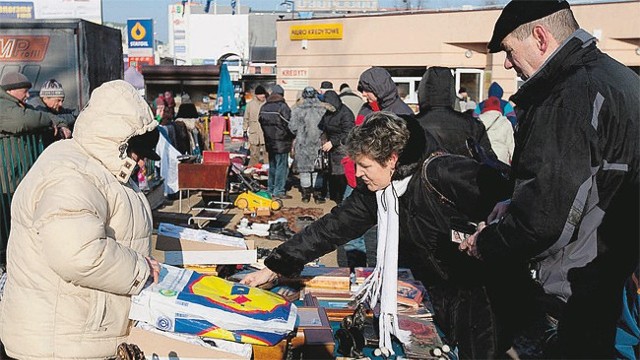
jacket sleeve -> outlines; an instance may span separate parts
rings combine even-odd
[[[288,127],[289,131],[295,136],[296,136],[304,120],[301,115],[300,111],[295,110],[291,111],[291,115],[289,120]]]
[[[510,122],[513,128],[515,126],[517,122],[516,113],[513,107],[510,102],[507,102],[504,107],[503,112],[504,114]]]
[[[115,294],[125,295],[139,293],[149,276],[149,267],[143,255],[107,236],[105,228],[108,211],[107,201],[99,190],[93,184],[79,177],[69,177],[48,183],[43,191],[34,215],[34,229],[41,240],[46,261],[51,269],[63,279],[75,285],[96,289]]]
[[[251,114],[253,106],[250,105],[252,104],[247,104],[247,106],[246,106],[243,118],[243,132],[247,132],[249,125],[249,119],[251,118]]]
[[[275,248],[265,261],[265,265],[275,272],[285,276],[292,276],[298,274],[308,262],[334,250],[339,246],[362,235],[377,222],[376,212],[377,208],[375,194],[367,190],[356,189],[343,203],[333,208],[331,212],[306,227],[286,242]]]
[[[281,123],[284,124],[285,131],[287,132],[289,137],[291,138],[295,138],[295,134],[291,132],[289,128],[289,124],[291,120],[292,112],[290,108],[287,104],[283,102],[281,107],[280,110],[280,114],[283,120]]]
[[[5,109],[4,119],[2,126],[3,131],[10,133],[21,133],[31,131],[50,126],[55,126],[62,121],[56,116],[46,112],[36,110],[29,106],[25,107],[17,106],[12,106]]]
[[[352,112],[348,110],[346,111],[341,111],[341,115],[339,121],[339,125],[340,131],[333,136],[331,140],[333,146],[338,146],[346,142],[346,138],[351,130],[355,125],[355,120]]]
[[[584,120],[588,115],[577,113],[566,108],[544,107],[536,110],[532,118],[527,118],[526,126],[536,126],[534,132],[525,127],[519,131],[518,136],[527,136],[518,140],[519,147],[518,157],[514,158],[515,186],[509,210],[500,222],[486,227],[479,235],[477,245],[480,253],[485,260],[498,260],[508,257],[526,260],[533,258],[552,247],[561,246],[568,243],[585,207],[584,201],[591,190],[589,184],[593,167],[591,149],[598,146],[590,143],[590,122]]]
[[[478,103],[475,108],[473,114],[472,114],[474,118],[478,118],[482,111],[482,109],[484,105],[484,101],[483,101],[479,103]]]

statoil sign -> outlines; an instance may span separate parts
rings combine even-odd
[[[290,40],[338,40],[343,38],[343,23],[326,23],[324,24],[300,25],[294,25],[290,26]]]
[[[153,49],[154,42],[153,35],[153,19],[127,19],[128,41],[128,48],[146,48]]]

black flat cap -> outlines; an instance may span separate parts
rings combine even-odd
[[[488,45],[488,49],[490,53],[495,53],[501,51],[501,43],[504,38],[521,25],[540,19],[561,10],[570,8],[569,3],[565,0],[511,0],[504,8],[495,25],[492,37]]]

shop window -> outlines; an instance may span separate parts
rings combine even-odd
[[[419,109],[417,92],[421,77],[392,77],[393,80],[397,87],[398,94],[402,100],[406,103],[417,113]]]
[[[471,100],[477,103],[484,100],[483,86],[484,76],[484,72],[480,69],[461,68],[456,70],[455,74],[456,88],[456,95],[459,90],[462,87],[466,88],[468,94]]]

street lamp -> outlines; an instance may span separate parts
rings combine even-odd
[[[279,5],[281,6],[285,6],[287,7],[287,11],[289,11],[291,12],[291,16],[292,20],[294,18],[295,8],[295,2],[292,0],[285,0]]]

